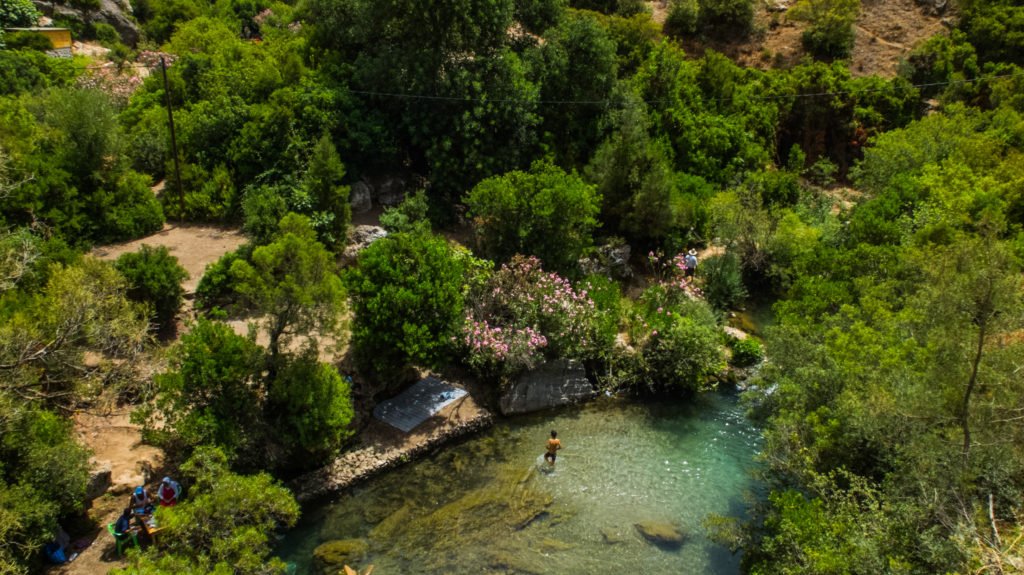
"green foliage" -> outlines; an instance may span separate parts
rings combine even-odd
[[[284,575],[287,566],[279,559],[270,555],[275,530],[292,527],[299,517],[300,509],[290,492],[266,473],[249,476],[238,475],[229,470],[227,457],[220,449],[206,446],[199,449],[181,468],[185,481],[192,485],[185,500],[177,506],[159,509],[157,517],[163,530],[161,548],[151,547],[143,553],[130,555],[131,566],[113,573],[129,574],[163,575],[183,573],[203,573],[247,575]]]
[[[807,50],[818,57],[827,58],[844,58],[849,56],[852,50],[855,38],[853,26],[860,9],[860,0],[802,0],[792,6],[786,14],[795,20],[809,22],[809,27],[802,35],[803,44]]]
[[[700,5],[698,0],[672,0],[669,5],[669,9],[664,25],[666,33],[673,36],[691,36],[697,32],[700,20]]]
[[[310,467],[330,459],[354,432],[350,427],[354,417],[354,412],[349,384],[332,365],[319,362],[316,347],[309,347],[302,355],[290,362],[270,388],[268,408],[276,419],[275,430],[290,450],[299,467]]]
[[[730,251],[724,254],[714,255],[706,258],[698,265],[697,270],[698,277],[703,281],[703,291],[709,303],[717,309],[722,310],[732,309],[746,298],[747,294],[743,281],[739,258]]]
[[[181,340],[173,355],[171,370],[155,377],[158,393],[156,405],[162,425],[155,427],[152,410],[141,408],[135,417],[144,421],[146,437],[164,446],[187,454],[201,445],[214,445],[224,450],[232,460],[244,466],[262,461],[260,447],[263,433],[261,412],[262,402],[262,387],[259,376],[262,369],[262,351],[251,339],[238,335],[226,324],[200,319]]]
[[[8,50],[0,50],[0,95],[11,95],[40,90],[54,85],[59,86],[68,84],[73,76],[73,71],[67,65],[34,50],[17,50],[12,44]],[[50,49],[48,39],[46,49]]]
[[[698,15],[699,29],[711,35],[721,37],[743,37],[751,30],[753,23],[753,0],[700,0],[700,7]]]
[[[762,361],[764,357],[764,352],[763,345],[756,339],[752,337],[747,338],[734,341],[731,345],[732,349],[732,355],[729,363],[738,367],[750,367]]]
[[[313,149],[303,184],[304,191],[309,195],[313,203],[312,222],[320,242],[331,248],[337,248],[345,243],[347,230],[351,220],[351,207],[349,203],[349,187],[341,184],[345,174],[345,169],[330,138],[326,134],[318,140]]]
[[[270,242],[277,232],[279,222],[288,212],[288,204],[285,198],[286,188],[274,186],[260,186],[247,189],[242,205],[244,216],[243,230],[252,240],[255,245],[264,245]]]
[[[467,256],[458,252],[440,236],[400,233],[376,241],[360,254],[358,265],[348,274],[347,279],[353,304],[353,345],[362,369],[383,381],[394,379],[404,367],[410,364],[432,366],[446,358],[463,319],[463,287],[468,266]]]
[[[147,341],[147,323],[143,307],[130,301],[124,295],[127,286],[123,277],[108,263],[87,256],[69,266],[54,264],[48,271],[45,285],[39,292],[28,297],[0,322],[0,365],[4,366],[0,390],[15,393],[25,399],[34,399],[53,405],[62,405],[92,397],[107,386],[116,386],[131,378],[132,362]],[[87,369],[84,355],[87,350],[113,360]]]
[[[138,252],[124,254],[117,259],[114,267],[125,277],[129,285],[127,296],[132,300],[148,304],[152,306],[155,319],[161,330],[173,329],[175,318],[183,300],[184,290],[182,283],[189,275],[179,264],[177,258],[171,255],[166,247],[162,246],[155,248],[144,244]]]
[[[629,331],[634,349],[614,359],[619,372],[615,377],[621,383],[640,391],[663,392],[687,396],[715,387],[712,377],[725,367],[721,333],[714,313],[706,303],[683,296],[670,287],[658,285],[648,289],[638,303],[638,314],[633,319]]]
[[[250,260],[253,247],[252,243],[246,243],[236,250],[225,253],[215,262],[207,266],[196,290],[196,306],[200,309],[209,310],[216,306],[226,307],[235,302],[235,296],[236,292],[230,270],[235,260]]]
[[[998,0],[972,0],[964,2],[964,9],[960,27],[965,32],[970,43],[977,49],[979,57],[984,61],[996,60],[1010,62],[1020,65],[1024,64],[1024,9],[1018,3]]]
[[[578,260],[591,243],[591,232],[596,226],[600,200],[593,186],[587,184],[575,174],[569,174],[550,164],[537,163],[527,172],[512,172],[482,181],[465,198],[482,251],[488,258],[501,262],[508,261],[514,254],[536,255],[550,270],[564,272],[575,269]]]
[[[0,4],[0,29],[11,27],[26,27],[35,26],[37,21],[41,15],[30,0],[3,0]]]
[[[336,272],[332,254],[319,242],[308,218],[294,214],[288,214],[281,220],[278,234],[270,244],[253,249],[251,261],[238,259],[231,264],[230,273],[234,281],[235,290],[259,312],[266,315],[269,344],[271,380],[279,364],[282,347],[292,335],[308,335],[314,331],[321,334],[330,334],[337,325],[344,306],[344,287]]]
[[[88,452],[74,441],[70,421],[4,391],[0,391],[0,470],[0,548],[0,572],[16,574],[29,573],[41,548],[56,535],[59,519],[80,511],[88,476]]]
[[[381,226],[390,233],[427,233],[431,231],[431,223],[428,217],[429,207],[426,193],[421,190],[406,197],[398,206],[385,208],[379,219]]]
[[[24,32],[17,32],[5,33],[3,40],[8,50],[21,50],[43,52],[53,49],[53,45],[47,37],[39,33],[26,31]]]

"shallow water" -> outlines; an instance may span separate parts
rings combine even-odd
[[[279,555],[298,566],[297,573],[313,573],[312,550],[325,540],[362,538],[370,542],[370,555],[357,564],[376,566],[374,574],[509,573],[591,574],[596,573],[734,574],[739,572],[739,557],[708,540],[700,522],[709,513],[739,516],[760,490],[750,476],[761,440],[732,395],[708,394],[688,403],[643,404],[605,398],[585,406],[504,421],[479,436],[368,482],[332,502],[306,511],[302,523],[283,540]],[[643,540],[632,525],[645,519],[678,523],[688,537],[680,549],[662,549]],[[553,472],[548,472],[540,458],[550,429],[557,429],[564,446]]]

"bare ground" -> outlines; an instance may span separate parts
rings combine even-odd
[[[942,16],[931,14],[912,0],[862,0],[861,13],[855,24],[856,39],[850,63],[851,73],[855,76],[871,76],[894,77],[897,73],[900,60],[921,42],[937,34],[943,33]],[[806,24],[789,20],[783,12],[770,12],[764,2],[756,2],[755,32],[742,42],[705,42],[689,39],[682,42],[687,53],[699,57],[707,47],[730,56],[741,65],[763,69],[791,67],[799,63],[806,54],[801,44],[801,36]],[[651,6],[654,21],[663,23],[668,11],[660,0],[647,3]]]
[[[213,226],[184,224],[174,225],[167,224],[162,231],[150,236],[124,243],[105,246],[95,248],[92,253],[100,259],[113,260],[125,253],[137,251],[144,245],[167,247],[170,253],[176,257],[181,265],[189,274],[189,278],[183,283],[186,293],[193,294],[206,267],[216,261],[225,253],[235,250],[245,242],[246,238],[238,229]]]

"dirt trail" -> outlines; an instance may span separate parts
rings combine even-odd
[[[137,251],[144,245],[167,247],[170,253],[178,259],[180,264],[189,273],[189,278],[182,283],[187,294],[194,293],[207,265],[215,262],[225,253],[235,250],[245,242],[246,238],[238,229],[189,224],[175,225],[167,224],[162,231],[147,237],[120,244],[109,245],[95,248],[92,253],[101,260],[113,260],[125,253]]]
[[[79,442],[93,452],[94,468],[109,467],[111,472],[111,487],[106,494],[93,501],[88,511],[89,517],[99,528],[86,536],[93,543],[81,552],[73,562],[53,569],[49,572],[65,575],[98,575],[125,564],[117,555],[113,539],[107,532],[106,526],[115,521],[128,500],[131,489],[140,484],[146,484],[152,493],[161,477],[164,454],[159,448],[142,444],[140,428],[129,421],[130,413],[126,408],[108,413],[94,413],[80,412],[73,417],[75,434]]]

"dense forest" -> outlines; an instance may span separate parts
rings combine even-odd
[[[69,415],[104,398],[132,405],[148,441],[165,449],[190,497],[161,512],[165,544],[132,554],[119,574],[284,573],[285,565],[270,554],[274,531],[295,524],[300,508],[281,481],[328,462],[351,443],[373,402],[394,394],[424,369],[457,369],[496,387],[549,358],[577,358],[600,387],[656,400],[715,388],[727,364],[744,367],[767,357],[745,398],[765,429],[763,479],[771,490],[746,523],[709,520],[718,538],[744,552],[744,569],[752,574],[1009,573],[1024,569],[1024,291],[1024,6],[1013,0],[959,0],[947,30],[913,49],[894,78],[853,75],[848,64],[860,0],[797,0],[786,16],[802,23],[805,58],[794,66],[745,68],[716,50],[684,50],[764,33],[754,0],[669,0],[662,24],[640,0],[135,0],[130,10],[141,36],[132,39],[93,17],[99,2],[66,0],[83,18],[55,17],[77,36],[109,48],[106,57],[50,58],[48,41],[26,31],[0,35],[0,573],[33,573],[59,524],[82,513],[90,455],[74,438]],[[88,255],[92,247],[156,233],[168,221],[239,225],[249,241],[205,270],[194,297],[194,319],[180,323],[185,272],[166,249],[147,248],[106,263]],[[398,192],[379,220],[388,233],[353,258],[345,256],[356,195],[372,185]],[[723,319],[749,297],[773,301],[776,320],[761,344],[724,337]],[[32,26],[42,14],[29,0],[0,0],[0,28]],[[355,381],[319,357],[327,342],[346,342]],[[698,265],[696,282],[685,280],[681,256],[691,247],[721,247]],[[259,317],[265,345],[230,328],[226,318]],[[611,261],[627,247],[627,266]],[[150,378],[139,365],[160,366]]]

